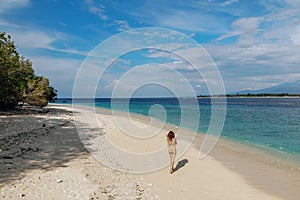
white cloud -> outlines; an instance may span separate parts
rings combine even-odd
[[[48,48],[50,44],[56,40],[57,39],[55,36],[51,36],[45,33],[38,31],[16,31],[12,33],[14,39],[17,45],[18,46],[24,48]]]
[[[236,0],[212,1],[192,1],[188,3],[181,1],[166,6],[170,1],[163,1],[159,4],[155,1],[145,1],[133,6],[126,6],[130,10],[123,11],[112,20],[113,15],[109,15],[108,8],[113,4],[100,3],[95,0],[85,0],[86,10],[104,20],[111,20],[104,22],[103,27],[93,24],[102,32],[110,32],[113,27],[120,31],[129,30],[134,24],[160,26],[174,28],[178,30],[184,30],[192,36],[197,35],[196,39],[210,39],[218,35],[217,42],[206,46],[221,70],[223,77],[229,83],[230,88],[245,88],[250,87],[257,89],[291,77],[291,74],[295,74],[295,79],[299,78],[300,48],[300,0],[260,0],[245,4]],[[52,31],[47,31],[22,25],[7,23],[4,18],[0,20],[0,28],[12,33],[13,39],[22,52],[37,52],[41,49],[73,54],[63,56],[85,55],[88,53],[67,47],[69,42],[61,43],[59,42],[75,40],[63,34]],[[173,54],[161,51],[153,51],[148,57],[160,59],[166,58],[167,64],[173,69],[184,71],[189,80],[199,86],[203,84],[203,80],[189,74],[192,70],[191,65],[181,61],[178,57]],[[73,60],[59,59],[57,64],[52,58],[38,59],[38,65],[44,66],[43,59],[48,69],[41,68],[41,73],[50,73],[54,80],[63,85],[63,76],[58,76],[62,79],[54,78],[56,72],[64,74],[64,67],[53,69],[53,76],[51,72],[51,66],[67,66],[65,71],[72,70],[66,61],[73,63]],[[0,13],[13,11],[17,8],[23,8],[31,4],[29,0],[0,0]],[[162,41],[159,47],[176,52],[183,46],[178,38],[178,44],[163,43],[173,36],[157,32],[144,33],[146,37],[152,34],[155,40],[155,33]],[[185,48],[183,55],[190,55],[195,61],[203,66],[211,64],[194,53],[193,49]],[[116,41],[119,48],[131,47],[132,41]],[[120,60],[118,65],[129,68],[132,64],[126,60]],[[117,83],[115,77],[110,77],[110,88]],[[121,4],[115,3],[115,8],[123,8]],[[207,76],[208,81],[213,81],[213,76]],[[110,46],[107,51],[113,51],[114,46]],[[257,10],[250,11],[257,4]],[[79,43],[75,48],[82,48]],[[124,15],[126,20],[118,17]],[[94,42],[91,35],[90,43]],[[61,26],[65,26],[60,19]],[[33,20],[31,23],[37,26]],[[69,30],[73,29],[70,24]],[[205,34],[201,34],[203,30]]]
[[[118,84],[119,80],[115,79],[114,80],[105,85],[104,88],[105,90],[112,91],[117,84]]]
[[[272,11],[267,14],[255,17],[238,19],[232,23],[232,31],[229,32],[219,37],[216,44],[209,44],[205,45],[208,51],[219,67],[225,81],[228,91],[234,91],[248,89],[254,90],[272,86],[283,82],[300,80],[300,70],[299,66],[300,60],[299,53],[300,55],[300,20],[299,7],[297,8],[294,2],[287,1],[291,6],[286,7],[278,1],[274,6],[274,1],[265,1],[263,5]],[[222,42],[228,38],[232,38],[230,43]],[[275,5],[279,9],[272,9]]]
[[[259,30],[259,26],[262,20],[262,17],[251,17],[249,18],[241,18],[236,20],[232,23],[232,27],[233,31],[225,34],[216,39],[218,40],[216,41],[221,41],[228,38],[235,36],[237,36],[239,37],[238,41],[240,44],[241,45],[252,45],[256,41],[255,37]]]
[[[41,75],[46,77],[49,78],[51,85],[53,85],[58,91],[58,96],[61,97],[70,97],[72,96],[73,84],[76,76],[77,70],[78,70],[81,63],[81,60],[72,59],[64,58],[54,58],[43,56],[41,57],[28,57],[33,64],[33,66],[37,75]]]
[[[292,73],[294,74],[287,74],[271,75],[253,76],[242,78],[250,82],[263,82],[270,85],[266,85],[266,87],[268,87],[272,86],[277,85],[280,83],[289,82],[293,82],[299,80],[300,74],[300,73],[296,74]]]
[[[165,26],[181,30],[195,31],[200,32],[217,32],[220,30],[223,33],[224,25],[219,22],[223,20],[219,20],[211,15],[203,13],[196,11],[197,12],[191,11],[175,11],[168,14],[159,14],[153,19],[157,19],[157,23],[161,26]]]
[[[290,5],[299,9],[300,7],[300,1],[298,0],[285,0],[286,3]]]
[[[123,31],[131,29],[127,21],[123,20],[116,20],[113,22],[113,26],[116,26],[118,31]]]
[[[106,20],[107,18],[106,14],[105,16],[105,11],[103,6],[97,6],[99,7],[91,6],[89,9],[89,11],[93,14],[94,14],[98,16],[103,20]]]
[[[300,60],[299,53],[300,55],[300,48],[296,45],[289,45],[281,46],[278,44],[264,44],[248,47],[242,47],[237,44],[232,44],[230,45],[217,46],[215,45],[207,45],[206,48],[215,61],[220,70],[228,92],[249,89],[260,89],[272,86],[272,84],[277,84],[288,81],[300,80],[300,70],[299,66]]]
[[[21,25],[8,22],[5,20],[0,20],[0,28],[1,28],[5,29],[7,34],[12,36],[13,41],[14,41],[18,48],[46,48],[50,47],[50,44],[58,39],[58,36],[55,34],[51,34],[37,30],[32,29],[29,27],[25,27]]]
[[[283,3],[278,1],[274,2],[270,1],[261,2],[267,9],[271,10],[269,13],[260,16],[247,18],[240,18],[236,20],[232,23],[232,31],[226,33],[217,38],[216,42],[223,42],[224,39],[232,38],[235,44],[240,47],[244,46],[246,47],[250,47],[253,45],[269,44],[273,44],[278,45],[278,49],[284,45],[293,44],[297,44],[298,38],[298,25],[300,25],[299,14],[299,10],[295,7],[285,7]],[[273,6],[276,6],[276,9],[272,10]],[[236,39],[231,37],[238,37]]]
[[[12,9],[25,7],[29,5],[30,4],[30,0],[1,0],[0,3],[0,13],[7,12]]]
[[[158,58],[171,59],[175,60],[180,58],[174,54],[173,53],[161,50],[153,49],[149,49],[147,53],[149,54],[145,55],[146,57],[153,58]]]
[[[289,14],[281,16],[281,20],[277,20],[277,22],[274,18],[272,22],[272,27],[266,30],[265,31],[263,37],[273,43],[276,43],[281,45],[290,45],[299,44],[298,40],[298,36],[300,32],[300,14],[298,13],[293,12],[289,12]],[[270,20],[269,17],[268,20]]]
[[[232,28],[238,31],[242,34],[253,34],[257,33],[258,28],[260,23],[262,19],[261,17],[252,17],[248,18],[241,18],[233,22],[232,26],[234,27]]]
[[[221,5],[226,6],[239,2],[239,0],[229,0],[225,2]]]
[[[212,45],[206,45],[206,47],[211,56],[215,59],[220,66],[227,65],[240,66],[240,68],[246,65],[251,65],[263,68],[269,71],[271,67],[282,66],[283,68],[288,66],[293,67],[295,70],[300,62],[300,57],[298,56],[300,52],[299,47],[295,45],[285,46],[280,46],[280,44],[265,44],[255,45],[248,47],[242,47],[237,44],[230,45],[224,45],[220,46]],[[262,63],[265,66],[261,66]],[[226,49],[226,51],[223,50]]]
[[[180,52],[176,51],[173,53],[184,54],[189,55],[190,60],[196,61],[199,71],[193,66],[180,57],[169,57],[173,55],[163,51],[155,51],[151,53],[154,53],[152,58],[159,58],[158,64],[155,67],[152,63],[153,68],[142,68],[135,70],[131,74],[129,78],[127,77],[126,82],[119,77],[123,74],[116,73],[115,74],[116,70],[108,72],[101,78],[103,82],[98,90],[99,94],[109,96],[109,92],[118,85],[118,87],[121,87],[123,92],[122,95],[124,96],[128,91],[133,90],[136,85],[142,86],[141,81],[148,79],[152,80],[148,82],[163,83],[168,83],[168,87],[177,89],[183,91],[179,93],[182,96],[190,96],[184,93],[184,88],[181,88],[181,80],[187,81],[194,89],[197,94],[200,94],[199,89],[200,89],[202,93],[208,93],[205,89],[207,83],[212,92],[220,94],[219,90],[221,90],[222,86],[222,81],[219,80],[219,76],[216,69],[211,61],[209,56],[205,53],[199,57],[199,50],[195,51],[197,50],[190,48],[189,49],[181,50]],[[153,94],[162,96],[166,93],[151,90]],[[151,94],[150,89],[148,90],[146,86],[143,90],[143,94]],[[173,73],[179,74],[183,77],[176,78]],[[134,66],[130,66],[127,70],[132,70]],[[163,70],[166,65],[169,70]],[[170,62],[170,58],[175,59]],[[201,85],[201,87],[197,87],[197,85]]]
[[[240,78],[230,79],[226,80],[226,85],[228,86],[229,90],[227,90],[228,93],[233,92],[245,90],[255,90],[262,89],[278,85],[279,84],[289,82],[293,82],[299,80],[300,74],[300,73],[296,74],[289,74],[269,75],[258,75]]]
[[[187,35],[190,37],[193,37],[197,35],[195,33],[191,33]]]
[[[92,0],[88,0],[84,1],[86,2],[88,6],[89,12],[96,15],[102,19],[103,20],[107,20],[108,18],[106,14],[105,7],[102,5],[100,5],[96,6],[94,1]]]
[[[10,28],[22,28],[20,25],[12,24],[6,21],[7,20],[0,19],[0,25],[1,29],[5,29],[4,28],[6,29],[7,27]]]
[[[223,18],[213,14],[220,12],[220,7],[222,13],[227,12],[224,6],[218,4],[214,2],[198,1],[191,1],[187,2],[181,1],[172,2],[168,1],[162,1],[158,3],[155,1],[144,1],[143,6],[136,7],[126,12],[133,16],[140,19],[144,23],[148,25],[155,26],[165,27],[192,32],[223,33],[226,28],[227,21]]]
[[[152,91],[145,87],[147,85],[159,85],[170,90],[177,96],[195,96],[194,91],[189,82],[182,74],[171,68],[165,65],[148,65],[144,65],[132,68],[131,70],[126,73],[118,80],[114,80],[110,87],[114,86],[115,91],[114,92],[115,97],[125,97],[132,94],[140,88],[143,88],[145,91],[142,93],[145,95],[163,96],[164,94],[159,93],[158,95],[159,91]]]
[[[300,31],[298,32],[297,32],[293,35],[291,36],[291,40],[293,44],[298,45],[300,45]]]
[[[81,60],[72,59],[66,58],[54,58],[43,56],[33,56],[28,58],[31,60],[35,69],[38,74],[49,74],[53,73],[53,74],[58,76],[59,75],[65,76],[64,72],[65,73],[72,73],[72,74],[77,71],[79,66],[81,62]]]
[[[36,49],[40,48],[41,49],[45,49],[58,52],[86,56],[89,52],[79,51],[75,49],[57,48],[53,45],[51,44],[60,40],[65,40],[65,38],[60,34],[59,33],[55,34],[55,33],[51,35],[44,32],[31,30],[32,31],[27,31],[23,30],[23,31],[16,29],[18,30],[13,30],[7,33],[8,34],[12,35],[16,45],[18,49],[22,50],[22,53],[24,53],[29,49]]]
[[[130,65],[131,65],[131,61],[132,60],[119,58],[113,62],[113,65],[115,65],[119,67],[126,67]]]
[[[269,22],[279,22],[285,20],[290,20],[299,15],[299,10],[294,8],[288,8],[286,9],[282,9],[276,12],[272,12],[264,16],[264,21]]]

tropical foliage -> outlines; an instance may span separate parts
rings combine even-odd
[[[0,32],[0,108],[9,108],[13,107],[17,105],[21,102],[26,102],[29,104],[37,106],[42,107],[46,106],[48,102],[53,102],[57,95],[57,91],[51,86],[49,81],[47,78],[40,76],[36,76],[32,67],[32,63],[28,60],[18,54],[16,47],[10,36],[3,32]]]

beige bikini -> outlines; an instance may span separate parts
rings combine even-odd
[[[171,162],[174,162],[175,161],[176,153],[176,145],[177,143],[176,138],[174,138],[170,141],[168,140],[169,155],[170,155]]]

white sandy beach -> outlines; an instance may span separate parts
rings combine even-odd
[[[165,200],[184,199],[270,199],[299,199],[300,173],[296,168],[291,168],[287,165],[274,164],[273,160],[258,159],[253,155],[227,147],[224,141],[220,142],[210,155],[203,160],[199,159],[199,146],[202,137],[197,137],[193,145],[176,159],[177,169],[174,174],[170,175],[168,166],[151,172],[137,174],[122,172],[104,165],[94,157],[94,153],[88,152],[86,149],[97,147],[104,137],[114,145],[130,153],[150,153],[158,149],[165,150],[165,138],[167,131],[173,126],[167,125],[154,136],[142,140],[126,135],[115,122],[113,118],[108,111],[99,111],[97,119],[101,129],[91,130],[86,126],[86,130],[95,135],[83,142],[87,146],[83,146],[75,128],[71,107],[67,105],[49,105],[49,113],[22,115],[1,115],[1,140],[6,142],[1,143],[0,159],[1,165],[0,194],[2,199],[161,199]],[[155,167],[150,159],[141,164],[139,159],[130,159],[130,165]],[[144,117],[140,117],[133,122],[141,127],[149,123]],[[180,140],[180,136],[178,140],[179,156],[184,150],[186,140]],[[113,163],[121,163],[118,157],[114,157],[109,154],[105,157]],[[157,126],[152,125],[147,129],[154,132],[158,130]],[[120,117],[124,124],[130,124],[130,119]],[[164,161],[169,159],[166,151],[165,157],[159,159]],[[137,134],[133,127],[132,134]],[[130,132],[130,126],[125,129]],[[84,121],[80,126],[85,127]]]

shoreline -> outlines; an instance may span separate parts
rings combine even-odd
[[[300,154],[295,154],[283,151],[270,147],[253,143],[248,141],[245,141],[230,137],[221,135],[217,143],[222,143],[221,145],[234,151],[246,153],[251,156],[255,156],[261,159],[267,159],[275,163],[280,163],[284,166],[290,166],[290,167],[300,171]],[[140,122],[149,123],[149,117],[145,115],[138,113],[130,113],[134,120],[139,120]],[[99,107],[95,107],[95,110],[99,112],[99,114],[103,114],[112,115],[112,110],[107,108]],[[169,122],[163,122],[156,118],[152,118],[159,123],[165,123],[169,129],[178,129],[178,126]],[[202,132],[197,131],[197,135],[202,138],[207,134]],[[189,128],[183,127],[179,127],[190,133],[191,131]],[[120,110],[116,110],[116,113],[126,113]],[[232,148],[237,145],[240,148]],[[199,144],[197,148],[200,149]],[[261,155],[260,157],[257,155]],[[87,105],[82,105],[85,106]],[[89,107],[91,106],[86,106]]]
[[[289,188],[289,185],[282,186],[282,182],[293,184],[297,181],[299,184],[300,176],[300,168],[299,162],[295,162],[284,157],[289,153],[280,152],[280,155],[273,150],[267,151],[263,148],[259,148],[253,144],[240,141],[236,141],[222,137],[219,140],[216,146],[208,156],[213,158],[222,163],[227,168],[245,179],[250,184],[260,189],[265,188],[267,192],[284,199],[297,199],[298,191],[297,187]],[[195,140],[191,147],[195,150],[199,150],[204,134],[202,133],[196,135]],[[131,113],[134,120],[136,119],[147,122],[147,116],[141,115],[142,114]],[[111,115],[110,110],[103,108],[96,108],[96,110],[100,110],[107,115]],[[167,124],[168,128],[177,127],[172,124]],[[281,188],[289,192],[283,192],[277,188]]]
[[[177,168],[174,174],[169,175],[167,166],[155,171],[147,173],[133,174],[118,171],[103,165],[82,145],[82,141],[78,136],[71,111],[74,111],[70,105],[62,104],[51,104],[47,107],[59,110],[41,115],[29,115],[29,119],[19,116],[11,118],[17,124],[27,124],[25,135],[24,144],[15,144],[16,152],[21,150],[22,155],[16,154],[16,158],[8,159],[1,159],[2,162],[12,162],[16,164],[20,162],[25,162],[26,166],[15,166],[8,163],[0,167],[17,167],[11,172],[7,172],[9,176],[4,176],[0,190],[3,199],[98,199],[125,199],[129,197],[137,199],[161,199],[165,200],[178,199],[267,199],[298,199],[300,184],[300,171],[283,164],[274,164],[275,160],[264,157],[257,156],[260,152],[254,152],[250,149],[242,149],[235,143],[221,139],[210,154],[201,161],[198,156],[198,150],[204,135],[197,135],[192,145],[181,156],[176,158]],[[101,129],[94,138],[89,138],[89,142],[96,141],[97,137],[106,137],[123,148],[133,151],[152,151],[165,145],[165,132],[175,126],[168,124],[164,127],[162,134],[156,134],[152,141],[139,142],[128,140],[127,136],[123,136],[113,120],[109,110],[97,108],[97,119],[101,122]],[[138,125],[149,124],[149,118],[134,113],[133,119]],[[7,123],[7,130],[19,130],[16,126],[10,127]],[[95,131],[82,124],[83,128],[92,133]],[[184,143],[184,139],[178,140],[179,146]],[[8,180],[12,172],[15,180]],[[36,131],[27,130],[31,126]],[[162,156],[168,159],[167,152]],[[45,127],[39,127],[45,122]],[[151,130],[156,130],[151,124]],[[145,142],[152,145],[145,146]],[[83,105],[82,108],[90,109]],[[130,119],[124,118],[125,122]],[[2,123],[4,118],[1,115]],[[33,150],[22,152],[24,150]]]
[[[244,141],[228,137],[223,137],[221,136],[219,143],[220,146],[221,144],[225,148],[229,149],[233,151],[246,153],[250,156],[255,157],[263,161],[264,160],[268,160],[271,162],[276,163],[282,166],[287,166],[285,167],[292,168],[300,172],[300,154],[295,154],[283,151],[270,147],[262,145],[255,144],[247,141]],[[237,148],[233,146],[238,146]]]

